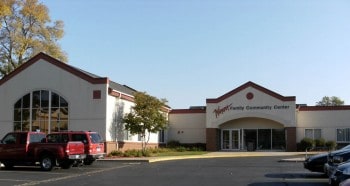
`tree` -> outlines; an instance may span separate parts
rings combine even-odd
[[[155,97],[151,96],[144,92],[137,92],[134,96],[134,100],[135,104],[132,108],[131,112],[126,114],[123,118],[123,122],[125,123],[125,129],[129,131],[132,135],[136,134],[140,135],[142,142],[142,150],[144,153],[150,138],[150,133],[155,133],[162,130],[166,128],[167,119],[162,111],[166,106],[166,100],[164,99],[160,100]],[[146,140],[146,134],[148,131],[148,136]]]
[[[317,102],[316,103],[317,106],[337,106],[344,105],[344,101],[339,98],[335,96],[330,97],[326,96],[324,96],[321,101]]]
[[[36,0],[1,0],[0,3],[0,78],[8,74],[19,66],[38,53],[43,52],[64,62],[67,62],[67,56],[61,49],[57,41],[62,38],[64,33],[63,28],[63,22],[59,20],[51,22],[48,12],[49,12],[47,7]]]

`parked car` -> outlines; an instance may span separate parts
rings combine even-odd
[[[350,158],[350,148],[347,148],[349,145],[342,149],[337,151],[330,152],[327,157],[327,163],[326,161],[324,168],[325,166],[325,171],[328,176],[330,176],[335,170],[338,165],[349,160]]]
[[[350,145],[348,145],[339,150],[333,151],[329,153],[323,153],[311,156],[305,159],[304,164],[304,168],[309,170],[313,172],[316,172],[327,173],[325,166],[325,165],[327,162],[329,154],[333,155],[336,154],[340,153],[347,150],[350,150]]]
[[[80,142],[53,143],[47,143],[46,137],[46,133],[36,132],[10,132],[4,136],[0,144],[0,161],[5,167],[5,168],[9,169],[16,165],[40,165],[41,169],[45,171],[50,171],[53,167],[57,165],[63,168],[69,168],[76,162],[86,158],[84,150],[84,144]]]
[[[55,141],[62,143],[66,143],[68,141],[79,141],[83,143],[85,151],[86,157],[84,160],[84,164],[86,165],[90,165],[97,159],[102,158],[107,154],[103,151],[105,150],[103,141],[99,134],[97,132],[85,131],[66,131],[64,132],[55,132],[47,135],[48,141],[48,142]]]
[[[350,178],[350,162],[344,162],[340,164],[339,164],[335,169],[329,176],[329,184],[333,186],[337,186],[341,184],[340,183],[345,181],[346,180]]]
[[[347,179],[345,180],[341,182],[340,182],[339,186],[350,186],[350,179]]]
[[[327,161],[327,159],[328,153],[322,153],[320,154],[314,155],[307,158],[304,162],[304,168],[310,170],[312,172],[319,172],[324,173],[324,165]]]

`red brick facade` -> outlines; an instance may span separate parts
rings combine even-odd
[[[113,151],[116,150],[124,151],[134,149],[141,149],[141,142],[120,142],[119,141],[118,146],[116,142],[106,142],[105,145],[106,146],[105,150],[107,154],[108,154]],[[147,146],[147,148],[156,148],[160,146],[160,144],[156,143],[148,143]]]
[[[220,130],[216,128],[207,128],[206,131],[206,150],[209,151],[216,151],[220,149],[219,146],[220,148]]]
[[[296,127],[287,127],[285,128],[286,134],[286,151],[291,152],[295,151],[297,150],[296,139]]]

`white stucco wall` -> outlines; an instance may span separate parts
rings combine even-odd
[[[305,137],[305,129],[321,129],[322,133],[322,137],[326,140],[331,140],[336,141],[336,129],[346,128],[350,128],[350,110],[322,110],[320,111],[297,111],[297,143]]]
[[[169,119],[170,123],[169,124],[168,141],[175,140],[175,141],[179,141],[181,143],[206,143],[206,128],[205,124],[206,114],[204,113],[186,113],[182,114],[171,114],[169,115]]]
[[[106,133],[106,140],[109,141],[116,141],[116,138],[120,143],[121,141],[128,142],[140,142],[138,139],[138,135],[133,135],[129,134],[127,139],[123,138],[125,137],[125,131],[124,126],[122,122],[122,118],[125,114],[130,112],[132,106],[134,106],[134,103],[114,96],[108,95],[107,100],[107,109],[106,116],[107,120]],[[158,143],[159,139],[158,133],[151,133],[149,143]]]
[[[41,59],[13,77],[0,86],[0,96],[2,105],[0,108],[0,125],[1,129],[0,134],[2,136],[6,133],[13,130],[13,112],[14,104],[22,97],[26,94],[36,90],[50,90],[62,96],[69,103],[69,130],[90,130],[99,132],[105,138],[106,116],[105,118],[106,108],[107,84],[92,84],[75,75],[64,70],[56,66],[46,62]],[[93,90],[101,90],[101,99],[93,99]]]
[[[296,127],[295,110],[295,101],[283,101],[258,90],[252,87],[248,87],[218,103],[207,103],[207,113],[206,120],[207,118],[206,126],[209,128],[218,128],[219,125],[228,121],[240,118],[250,117],[263,118],[269,119],[278,122],[282,124],[286,127]],[[250,100],[245,97],[249,93],[253,93],[254,97]],[[252,107],[261,107],[264,109],[252,109]]]

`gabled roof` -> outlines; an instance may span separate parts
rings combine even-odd
[[[228,98],[249,87],[255,88],[256,89],[264,93],[282,101],[295,101],[296,99],[296,97],[295,96],[291,96],[285,97],[272,91],[254,83],[250,81],[233,90],[217,98],[210,98],[206,99],[206,103],[218,103]]]
[[[9,80],[30,66],[42,59],[47,62],[75,75],[93,84],[107,84],[109,80],[105,77],[99,77],[95,75],[91,75],[91,73],[87,73],[87,72],[62,62],[48,55],[43,53],[39,53],[17,68],[9,74],[1,79],[0,81],[0,85],[1,85]]]
[[[58,60],[44,53],[39,53],[17,68],[9,74],[3,77],[0,81],[0,86],[27,68],[37,62],[41,59],[70,73],[93,84],[109,84],[110,88],[126,94],[133,95],[133,94],[136,90],[124,85],[121,85],[112,81],[111,81],[106,77],[101,77],[92,73],[83,70],[73,66],[69,65]]]

